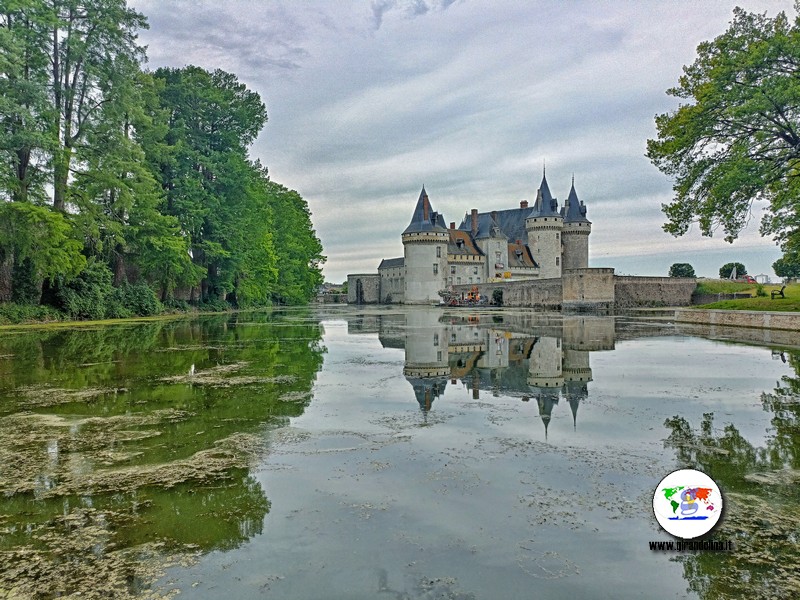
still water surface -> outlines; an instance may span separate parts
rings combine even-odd
[[[617,598],[797,597],[800,593],[800,350],[708,340],[694,330],[628,318],[546,315],[510,310],[473,314],[457,310],[337,307],[252,313],[66,330],[5,330],[0,341],[0,597],[125,597],[244,598],[353,599]],[[671,540],[652,516],[652,494],[659,480],[673,469],[697,467],[715,478],[726,498],[726,515],[708,538],[736,542],[736,551],[724,554],[651,552],[648,542]]]

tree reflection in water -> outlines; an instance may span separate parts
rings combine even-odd
[[[694,429],[684,417],[675,416],[664,423],[671,432],[664,446],[674,449],[682,467],[700,469],[713,477],[721,488],[725,499],[725,513],[717,528],[706,536],[718,540],[734,540],[737,549],[730,553],[702,552],[682,555],[677,559],[684,564],[684,574],[692,591],[707,599],[738,597],[779,598],[800,598],[800,418],[800,352],[788,352],[788,359],[796,375],[783,377],[772,392],[764,392],[761,397],[763,409],[772,414],[771,427],[765,446],[754,446],[731,424],[715,429],[713,412],[705,414],[698,430]]]
[[[214,550],[231,550],[260,533],[270,506],[266,492],[250,470],[266,450],[269,429],[305,412],[313,381],[323,362],[320,323],[303,321],[305,311],[275,312],[205,317],[189,321],[158,321],[141,324],[59,330],[23,330],[0,338],[0,487],[0,597],[147,597],[158,592],[147,587],[168,566]]]

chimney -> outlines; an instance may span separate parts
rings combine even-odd
[[[450,229],[453,230],[455,229],[455,222],[450,222]]]
[[[426,221],[430,220],[429,219],[429,204],[428,200],[427,195],[423,198],[423,219]]]
[[[520,201],[520,208],[524,209],[527,208],[528,208],[528,202],[527,200],[524,200]]]
[[[473,236],[477,236],[478,226],[478,210],[473,208],[471,211],[471,231]]]

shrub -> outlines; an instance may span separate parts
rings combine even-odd
[[[763,284],[757,284],[756,287],[756,296],[759,297],[764,297],[768,296],[767,292],[765,291],[764,286]]]
[[[10,303],[0,304],[0,324],[14,324],[32,322],[46,322],[63,321],[66,315],[53,307],[41,305],[34,305]]]
[[[112,283],[113,275],[105,264],[90,259],[81,273],[74,279],[67,283],[60,282],[58,286],[57,297],[62,309],[71,317],[77,319],[102,319],[106,313],[106,301],[113,291]]]
[[[212,312],[224,312],[229,311],[231,307],[225,300],[209,298],[204,300],[200,303],[198,307],[201,311]]]
[[[114,310],[109,312],[116,312],[119,319],[125,316],[149,316],[159,314],[163,308],[154,291],[147,284],[143,283],[131,284],[125,283],[114,290],[109,300],[109,308]]]

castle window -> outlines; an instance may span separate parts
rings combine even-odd
[[[478,274],[478,267],[476,266],[474,267],[473,268],[473,274]]]
[[[437,351],[437,362],[441,362],[442,360],[442,351]]]
[[[453,280],[452,276],[448,278],[448,284],[452,286]]]
[[[434,275],[438,274],[438,263],[433,263],[433,273]]]
[[[561,258],[557,257],[556,256],[555,261],[556,266],[558,266],[560,263],[560,259]]]
[[[471,277],[469,277],[469,283],[472,284],[473,282],[473,278]]]
[[[560,235],[557,231],[556,233],[556,239],[558,240],[560,239]]]
[[[461,277],[457,277],[457,284],[460,285],[461,283]]]
[[[436,254],[437,258],[440,258],[441,256],[441,246],[436,246]]]
[[[479,277],[477,277],[477,283],[480,283],[481,282],[481,278]]]
[[[455,274],[456,272],[456,267],[455,265],[451,265],[450,268],[450,272],[451,274]]]
[[[439,344],[439,335],[438,333],[434,333],[433,336],[433,344],[434,346],[438,346]]]

